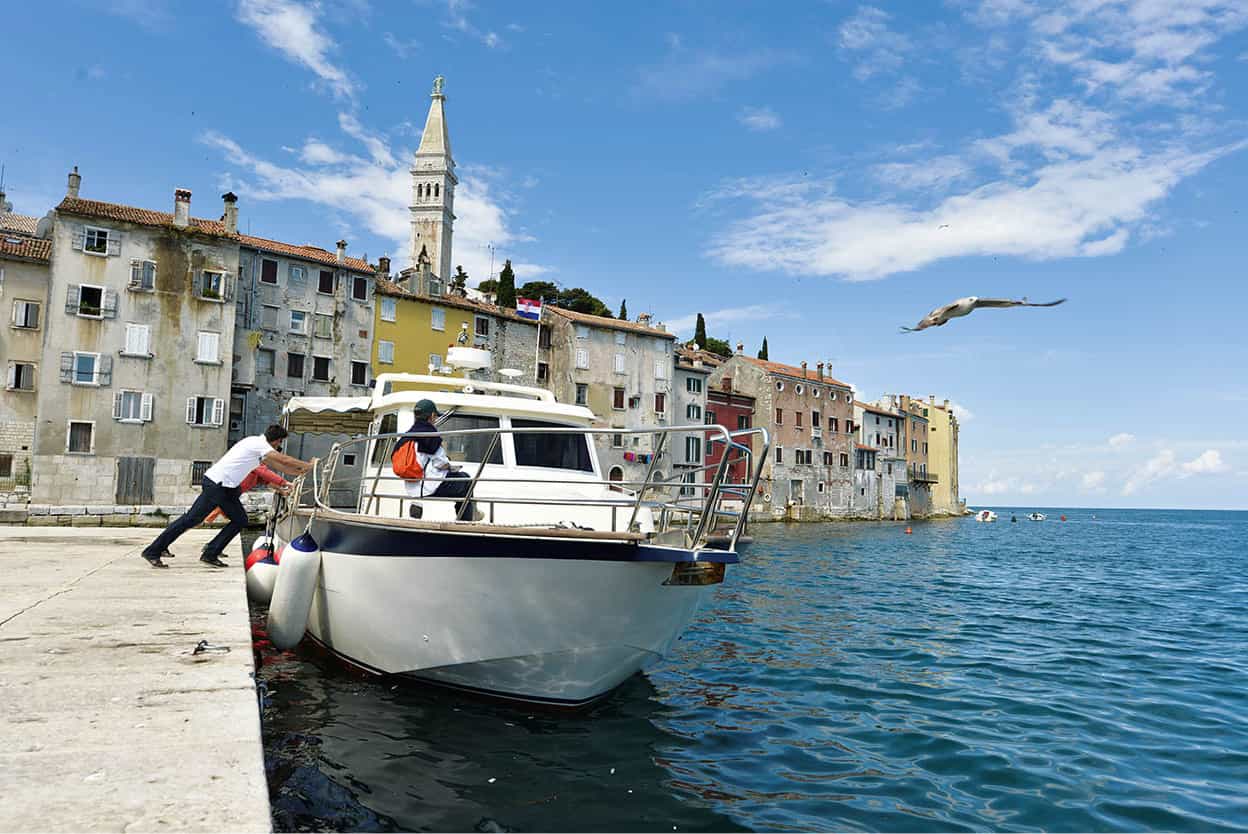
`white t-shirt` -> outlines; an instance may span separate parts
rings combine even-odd
[[[248,474],[259,466],[264,456],[275,451],[263,435],[245,437],[230,448],[223,457],[216,462],[204,473],[205,477],[224,487],[237,487]]]
[[[405,486],[409,497],[422,497],[430,495],[438,488],[445,477],[451,463],[442,443],[434,454],[430,455],[417,451],[417,458],[424,471],[424,479],[405,481]]]

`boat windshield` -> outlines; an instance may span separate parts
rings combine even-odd
[[[574,433],[559,434],[527,433],[519,430],[525,428],[567,428],[558,424],[544,421],[512,418],[513,436],[517,466],[527,466],[566,469],[588,472],[594,472],[586,435]]]
[[[475,463],[482,462],[495,436],[489,433],[475,434],[444,437],[448,457],[453,461]],[[462,431],[478,429],[497,429],[500,425],[498,417],[477,416],[466,414],[454,413],[441,421],[438,427],[441,432]],[[486,463],[503,465],[502,447],[504,439],[500,437]]]

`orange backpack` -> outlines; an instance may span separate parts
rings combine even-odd
[[[424,478],[424,471],[419,461],[417,445],[413,440],[406,440],[401,442],[392,455],[392,468],[395,475],[406,480],[420,480]]]

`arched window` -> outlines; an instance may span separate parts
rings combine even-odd
[[[623,481],[624,474],[623,469],[619,466],[614,466],[609,470],[608,477],[608,481],[617,483]],[[614,491],[623,491],[619,486],[611,486],[610,489]]]
[[[434,184],[434,197],[439,199],[440,195],[440,184]]]

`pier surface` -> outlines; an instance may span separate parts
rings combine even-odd
[[[0,797],[0,831],[271,831],[243,569],[235,541],[229,570],[212,569],[198,562],[199,549],[217,530],[194,529],[176,543],[169,570],[153,570],[138,554],[158,531],[124,528],[0,527]],[[230,649],[193,654],[199,641]]]

